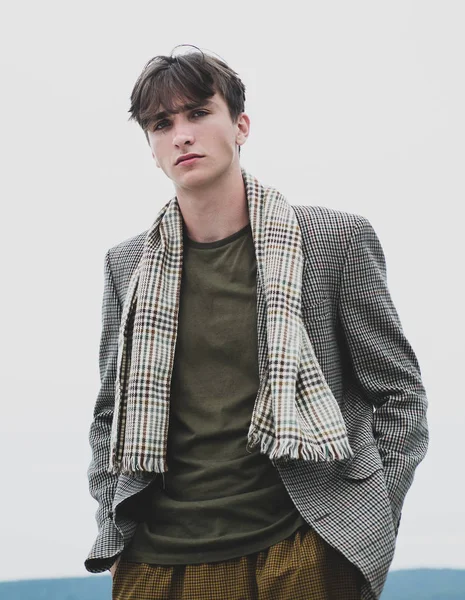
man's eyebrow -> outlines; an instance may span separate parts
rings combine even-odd
[[[203,102],[186,103],[176,110],[172,111],[163,111],[156,113],[154,117],[153,116],[153,121],[157,121],[165,118],[172,114],[176,114],[180,112],[184,112],[195,109],[200,107],[213,105],[213,102],[211,100],[207,100]]]

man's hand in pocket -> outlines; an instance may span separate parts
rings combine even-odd
[[[121,555],[120,555],[110,568],[110,572],[112,577],[113,578],[118,565],[121,558]]]

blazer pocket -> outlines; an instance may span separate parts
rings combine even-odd
[[[343,478],[351,480],[362,480],[367,478],[375,472],[384,468],[377,446],[374,444],[367,444],[356,451],[354,455],[343,469],[342,474]]]
[[[331,315],[331,304],[328,296],[322,296],[317,298],[313,297],[309,300],[307,300],[302,296],[301,304],[302,310],[302,317],[304,321],[317,321],[322,320]]]

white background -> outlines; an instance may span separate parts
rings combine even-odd
[[[418,357],[429,399],[430,448],[405,502],[393,569],[422,566],[465,568],[463,483],[464,423],[463,236],[465,100],[464,77],[464,4],[458,1],[246,2],[182,2],[53,1],[4,3],[0,20],[0,75],[1,89],[0,158],[2,314],[0,444],[1,493],[0,580],[85,575],[84,562],[97,534],[94,515],[97,505],[89,495],[86,472],[90,459],[88,431],[99,386],[98,357],[105,250],[149,227],[161,207],[173,196],[172,184],[155,165],[140,127],[127,120],[131,90],[146,61],[158,54],[170,54],[176,44],[194,44],[218,54],[242,77],[247,89],[246,111],[251,119],[251,134],[241,154],[241,164],[264,183],[274,185],[293,204],[315,204],[360,214],[371,220],[386,254],[389,287],[406,333]]]

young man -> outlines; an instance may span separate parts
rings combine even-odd
[[[403,501],[428,446],[427,401],[417,359],[404,333],[388,290],[383,249],[369,221],[361,216],[317,206],[292,206],[278,191],[259,182],[239,165],[240,146],[248,139],[250,120],[244,111],[245,88],[235,72],[219,59],[197,51],[178,57],[157,56],[146,65],[132,92],[130,113],[144,131],[156,164],[173,182],[176,195],[164,205],[150,229],[110,249],[106,254],[100,354],[101,384],[90,432],[92,461],[88,471],[90,492],[98,502],[97,520],[99,533],[84,565],[91,573],[110,569],[113,577],[113,598],[168,599],[379,599],[393,557]]]

